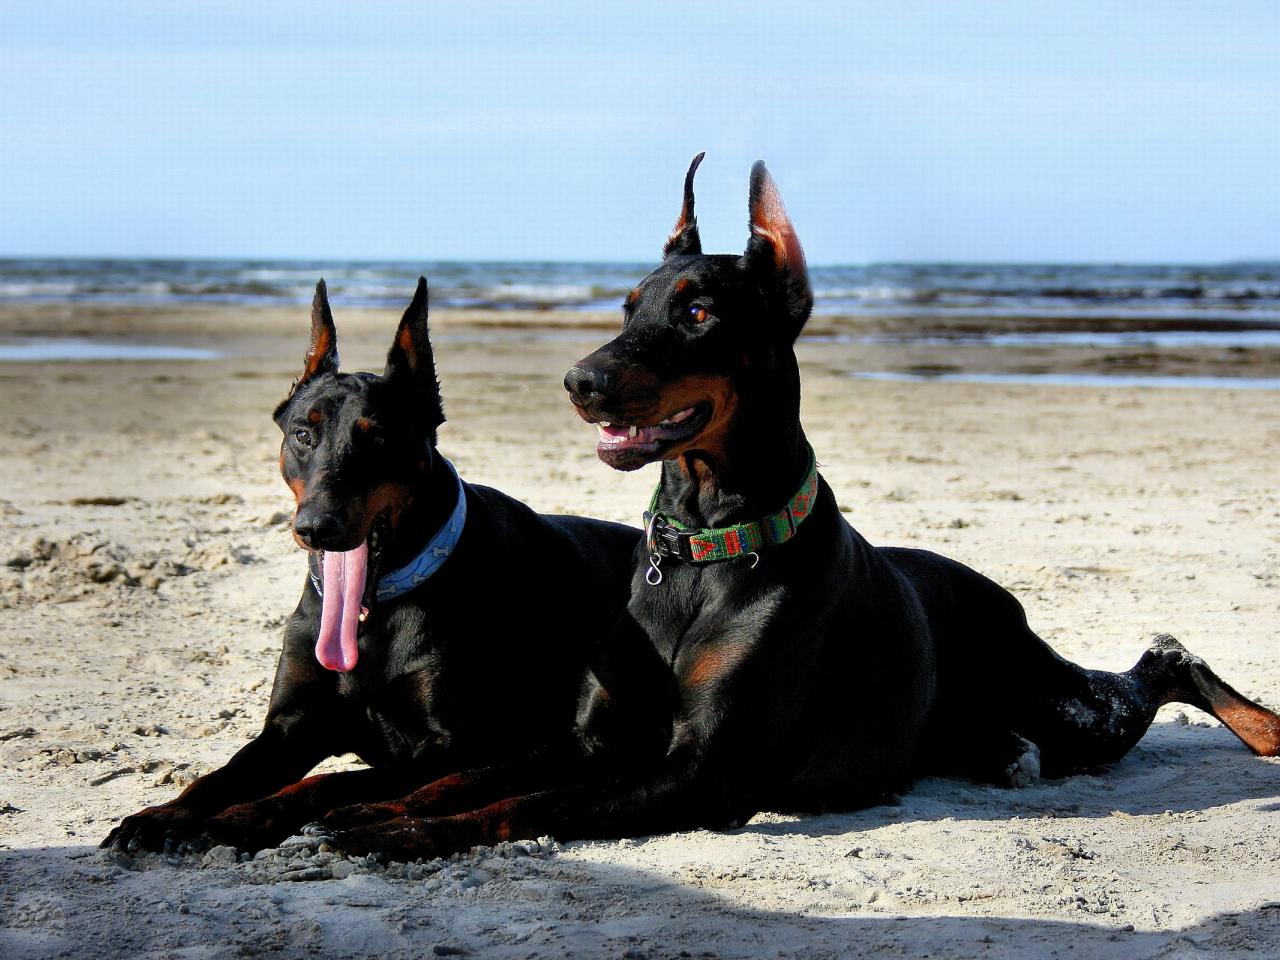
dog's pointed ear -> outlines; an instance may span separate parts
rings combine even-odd
[[[749,269],[774,274],[785,310],[793,325],[793,337],[798,335],[812,309],[813,297],[803,250],[774,181],[761,160],[752,167],[749,196],[750,234],[743,262]]]
[[[327,286],[322,278],[317,284],[312,304],[310,341],[304,361],[304,370],[295,384],[295,389],[319,374],[337,372],[339,363],[335,325],[327,296]]]
[[[326,283],[322,278],[317,284],[312,304],[310,341],[304,360],[304,371],[294,382],[287,397],[277,406],[274,416],[278,423],[286,408],[299,388],[315,377],[325,373],[336,373],[339,365],[335,324],[328,301]]]
[[[682,209],[678,219],[663,248],[663,259],[683,255],[695,255],[701,253],[701,243],[694,210],[695,203],[693,185],[696,172],[706,153],[701,151],[692,161],[685,177]]]
[[[429,294],[426,278],[420,276],[413,299],[403,316],[388,355],[384,375],[388,381],[405,388],[413,395],[417,414],[426,418],[427,425],[432,431],[445,421],[428,325]]]

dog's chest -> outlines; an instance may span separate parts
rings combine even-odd
[[[758,585],[747,580],[753,572],[739,564],[725,564],[712,567],[680,567],[671,569],[661,583],[654,585],[645,584],[633,598],[630,610],[662,662],[674,668],[692,648],[725,641],[745,642],[757,639],[777,605],[776,591],[760,590]]]
[[[403,759],[442,745],[441,740],[447,740],[447,700],[445,693],[449,684],[449,658],[433,641],[432,632],[426,622],[415,617],[412,630],[371,630],[361,638],[361,656],[357,668],[340,680],[340,692],[362,730],[360,738],[367,751],[391,759]]]
[[[447,723],[439,708],[438,675],[427,669],[403,674],[377,683],[369,683],[347,690],[349,704],[359,727],[360,753],[370,759],[391,760],[405,760],[448,745]]]

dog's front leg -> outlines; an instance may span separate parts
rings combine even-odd
[[[275,845],[307,824],[319,820],[332,810],[352,805],[373,806],[402,796],[422,784],[434,781],[452,767],[435,758],[430,762],[421,761],[402,766],[319,774],[289,785],[267,797],[230,806],[204,823],[200,842],[202,846],[221,844],[252,852]]]
[[[729,781],[703,773],[694,764],[680,763],[668,767],[662,774],[637,783],[617,778],[502,800],[474,811],[435,818],[406,816],[335,833],[334,845],[350,854],[380,853],[393,861],[437,857],[509,840],[550,835],[562,840],[631,837],[702,827],[719,827],[748,818],[755,811]]]
[[[226,765],[194,781],[173,801],[145,809],[124,819],[102,842],[101,846],[132,851],[138,849],[158,850],[199,836],[208,818],[234,804],[261,797],[299,779],[329,753],[324,749],[325,737],[315,736],[304,718],[277,714],[270,717],[261,733],[237,752]]]
[[[586,739],[574,732],[533,752],[527,759],[509,764],[466,770],[467,760],[448,750],[428,749],[413,760],[396,766],[315,775],[294,783],[265,798],[232,805],[204,823],[201,845],[224,844],[249,852],[273,846],[311,822],[323,819],[329,828],[346,828],[408,815],[452,813],[475,809],[497,800],[546,788],[580,782],[588,775],[590,747]]]
[[[335,808],[323,818],[323,825],[330,830],[340,831],[405,817],[441,816],[475,810],[504,799],[550,789],[561,788],[599,779],[613,762],[613,757],[587,738],[577,733],[534,752],[525,760],[457,772],[433,780],[405,795],[380,802],[363,802]]]

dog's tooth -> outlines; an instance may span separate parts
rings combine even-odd
[[[629,429],[629,437],[633,439],[638,436],[639,430],[638,426],[632,425]]]
[[[673,426],[678,424],[689,418],[693,412],[693,408],[687,408],[663,420],[660,425],[665,426]]]
[[[599,426],[607,428],[611,426],[611,422],[607,421],[598,421]]]

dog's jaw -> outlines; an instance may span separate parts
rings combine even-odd
[[[598,432],[597,455],[608,466],[621,471],[630,471],[655,461],[677,458],[692,450],[716,451],[720,448],[737,406],[735,388],[730,374],[699,374],[673,381],[659,391],[644,391],[642,403],[629,402],[627,396],[592,398],[585,403],[574,402],[576,412],[584,421],[596,425]]]
[[[622,422],[622,415],[615,420],[605,416],[594,415],[580,406],[575,407],[579,416],[598,428],[597,456],[605,463],[616,470],[631,471],[656,460],[668,458],[676,447],[696,441],[706,425],[714,419],[715,402],[709,399],[681,407],[666,416],[656,417],[627,416],[626,420],[639,422]]]

